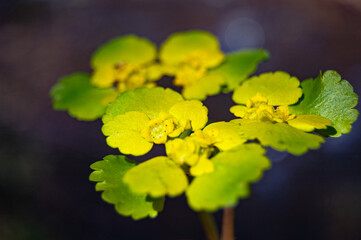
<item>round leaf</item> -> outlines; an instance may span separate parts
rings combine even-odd
[[[155,45],[148,40],[144,38],[140,38],[134,35],[126,35],[119,37],[115,38],[106,43],[97,49],[93,55],[91,61],[91,66],[96,69],[105,66],[113,66],[122,62],[136,64],[140,64],[138,65],[149,63],[155,60],[156,56],[156,49]]]
[[[251,140],[258,139],[263,146],[269,146],[279,151],[287,151],[295,155],[301,155],[307,152],[308,149],[315,149],[319,148],[321,143],[325,140],[319,136],[314,134],[306,133],[291,126],[285,123],[275,123],[275,124],[267,122],[254,122],[246,124],[240,126],[240,130],[244,132],[246,139]]]
[[[224,83],[224,79],[222,76],[218,75],[205,75],[207,76],[203,77],[195,82],[194,84],[185,86],[182,91],[183,96],[187,99],[192,99],[205,100],[207,96],[210,96],[218,94],[221,90],[221,87]]]
[[[196,54],[200,55],[203,60],[204,58],[203,66],[209,68],[214,67],[218,65],[223,61],[224,57],[223,53],[220,51],[218,41],[215,36],[210,33],[203,31],[187,31],[189,32],[184,32],[172,34],[162,45],[160,49],[160,59],[163,64],[168,65],[179,65],[180,62],[186,58],[196,53]]]
[[[242,104],[246,104],[248,99],[253,98],[256,94],[260,94],[268,99],[268,104],[273,105],[288,105],[296,103],[302,95],[302,91],[299,87],[300,83],[298,79],[284,72],[279,71],[272,73],[265,73],[258,76],[255,76],[246,81],[240,86],[236,89],[233,95],[233,100],[237,103]]]
[[[215,165],[215,170],[211,173],[202,175],[195,178],[187,190],[186,194],[189,205],[196,211],[215,211],[220,208],[236,206],[239,198],[246,198],[249,194],[249,183],[257,180],[261,177],[263,170],[270,168],[270,162],[264,155],[265,150],[257,144],[245,144],[231,151],[221,152],[211,159]]]
[[[195,100],[191,100],[187,101],[184,101],[177,103],[170,108],[169,113],[174,116],[177,120],[183,123],[190,121],[191,126],[192,130],[196,130],[201,129],[204,127],[208,120],[208,110],[202,103],[202,102]]]
[[[358,97],[356,93],[354,93],[353,88],[346,80],[342,80],[340,75],[334,71],[328,71],[323,74],[321,74],[315,79],[307,79],[301,83],[304,95],[302,99],[295,105],[290,107],[290,111],[298,115],[311,114],[321,116],[330,120],[333,124],[332,128],[336,131],[330,136],[334,137],[338,137],[346,133],[350,132],[352,123],[356,121],[359,112],[353,108],[357,105]]]
[[[118,94],[113,88],[97,88],[90,84],[90,77],[88,74],[80,73],[76,73],[64,77],[51,89],[51,96],[53,100],[53,107],[57,110],[67,110],[70,115],[80,120],[91,121],[101,117],[104,113],[106,107],[110,102],[114,101]]]
[[[95,163],[90,166],[94,171],[90,175],[89,179],[92,181],[97,182],[96,187],[96,191],[103,191],[102,198],[106,201],[114,205],[118,213],[124,216],[130,216],[135,220],[141,219],[147,217],[156,217],[159,212],[163,210],[164,198],[152,198],[145,194],[133,193],[123,181],[124,174],[137,165],[137,163],[128,159],[124,156],[120,156],[108,155],[101,161]]]
[[[217,137],[218,135],[218,140],[214,145],[222,151],[226,151],[236,147],[246,142],[246,138],[244,137],[243,132],[241,132],[238,124],[227,122],[217,122],[209,125],[204,128],[203,132],[207,134],[216,131]]]
[[[153,197],[160,197],[166,195],[174,197],[183,193],[188,185],[188,180],[182,169],[172,161],[166,157],[161,156],[149,160],[140,164],[128,171],[124,177],[124,182],[129,185],[132,191],[139,193],[149,194]]]
[[[331,121],[325,118],[315,115],[300,115],[295,118],[289,121],[288,122],[289,125],[304,131],[309,132],[310,132],[316,129],[326,129],[327,127],[332,125]]]
[[[148,126],[149,119],[144,113],[131,111],[123,115],[119,115],[114,118],[103,125],[102,130],[103,134],[107,136],[107,144],[111,147],[118,148],[121,153],[125,154],[129,154],[137,156],[143,155],[150,151],[153,145],[141,136],[142,130]]]
[[[127,91],[119,95],[119,96],[113,103],[109,105],[104,116],[102,120],[105,123],[109,121],[115,117],[126,113],[130,111],[136,111],[144,113],[151,119],[157,117],[160,112],[169,112],[169,109],[176,103],[184,101],[183,97],[178,93],[170,89],[166,89],[159,87],[153,88],[142,88],[136,89],[132,91]]]

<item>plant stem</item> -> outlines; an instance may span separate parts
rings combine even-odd
[[[219,235],[217,227],[215,221],[213,217],[210,213],[206,212],[199,212],[199,216],[201,220],[202,224],[204,230],[208,240],[219,240]]]
[[[234,240],[234,210],[236,210],[232,207],[233,208],[225,208],[223,211],[222,230],[221,240]]]

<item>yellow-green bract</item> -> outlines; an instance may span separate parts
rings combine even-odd
[[[308,149],[314,149],[319,148],[320,144],[324,141],[323,137],[310,132],[315,132],[327,136],[339,136],[343,133],[348,133],[351,128],[351,124],[356,120],[358,113],[356,109],[353,109],[357,103],[358,98],[350,84],[344,80],[334,71],[328,71],[315,79],[309,79],[304,81],[301,85],[297,79],[283,72],[266,73],[253,77],[246,81],[236,89],[233,95],[233,100],[241,105],[234,106],[229,110],[240,118],[231,121],[240,124],[240,128],[246,139],[251,140],[257,139],[263,146],[270,146],[279,151],[287,151],[293,154],[298,155],[306,153]]]
[[[269,55],[267,51],[260,49],[248,49],[224,54],[221,50],[217,38],[208,32],[196,30],[172,34],[162,45],[160,49],[160,60],[166,74],[171,76],[175,76],[174,84],[183,87],[182,93],[186,99],[198,99],[203,100],[208,96],[218,94],[222,88],[226,91],[231,91],[251,74],[256,70],[258,63],[268,59]]]
[[[208,118],[207,116],[208,110],[200,101],[192,100],[184,100],[182,96],[173,90],[157,87],[155,88],[141,88],[123,93],[108,107],[106,113],[103,118],[103,124],[102,131],[107,137],[107,141],[108,145],[114,148],[118,148],[123,154],[139,155],[143,155],[150,151],[154,143],[159,144],[167,142],[168,138],[178,137],[182,132],[188,129],[195,130],[203,128],[207,122]]]

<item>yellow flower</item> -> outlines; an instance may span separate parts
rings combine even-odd
[[[195,165],[198,161],[199,157],[198,155],[199,149],[199,145],[196,144],[196,142],[188,140],[188,138],[186,138],[187,140],[179,138],[175,138],[175,139],[170,141],[166,143],[166,150],[167,154],[173,161],[179,165],[187,164],[191,166]]]
[[[118,92],[122,92],[142,87],[151,87],[155,86],[154,81],[158,80],[163,75],[163,71],[160,65],[155,62],[156,56],[156,49],[155,45],[146,39],[131,35],[121,36],[110,41],[98,49],[94,54],[92,58],[91,64],[94,70],[91,81],[93,85],[103,88],[115,86]]]
[[[154,144],[164,144],[171,138],[177,137],[186,130],[196,131],[204,127],[208,120],[207,116],[208,110],[200,101],[194,100],[184,100],[180,94],[170,89],[164,89],[159,87],[151,88],[140,88],[133,91],[128,91],[119,95],[115,102],[111,103],[107,109],[107,111],[103,118],[104,124],[102,130],[107,137],[107,142],[109,146],[119,149],[121,153],[135,155],[139,156],[149,152]]]
[[[192,30],[194,31],[181,32],[173,34],[161,45],[159,57],[164,73],[170,76],[174,76],[174,85],[182,87],[182,94],[187,99],[193,99],[204,100],[208,96],[215,95],[222,91],[226,92],[231,91],[247,78],[251,74],[255,71],[258,63],[264,60],[268,59],[269,55],[267,51],[260,49],[250,49],[232,52],[225,55],[221,50],[217,38],[209,32]]]
[[[220,76],[214,76],[206,82],[210,85],[217,85],[206,88],[203,88],[204,77],[207,77],[208,70],[218,66],[225,60],[225,56],[221,51],[217,39],[210,33],[202,31],[190,31],[171,35],[162,45],[160,51],[160,59],[165,71],[168,75],[175,76],[174,85],[183,87],[183,95],[187,98],[193,98],[202,99],[209,94],[215,94],[213,88],[216,87],[216,92],[220,90],[220,86],[224,83],[224,79]],[[195,98],[193,95],[194,88],[200,91]]]
[[[287,123],[291,126],[307,132],[312,131],[315,129],[324,129],[328,126],[332,125],[332,122],[327,119],[320,116],[314,115],[303,115],[297,116],[294,114],[290,114],[289,108],[287,105],[275,106],[269,105],[266,97],[258,93],[256,95],[247,100],[246,106],[242,105],[238,105],[231,107],[230,111],[236,116],[241,118],[237,119],[231,121],[242,125],[254,122],[262,122],[283,123]]]
[[[187,129],[191,129],[190,124],[180,125],[178,121],[178,120],[168,113],[162,111],[158,117],[150,120],[147,127],[142,130],[142,135],[147,141],[156,143],[157,144],[165,143],[167,141],[168,137],[176,137],[180,135],[183,131]]]
[[[227,151],[241,145],[245,142],[243,135],[239,132],[237,124],[226,122],[217,122],[209,125],[202,130],[196,130],[189,136],[183,139],[177,138],[166,143],[166,152],[169,158],[173,160],[176,164],[189,167],[189,173],[193,176],[199,176],[214,171],[214,165],[211,159],[213,155],[220,151]]]
[[[297,115],[296,112],[291,112],[294,105],[303,100],[299,98],[304,94],[303,93],[298,79],[284,72],[279,71],[272,73],[264,73],[258,76],[252,77],[236,88],[233,94],[233,100],[240,105],[233,106],[230,110],[233,114],[240,118],[230,121],[241,125],[239,127],[247,140],[257,140],[262,146],[269,146],[279,151],[287,151],[298,156],[304,153],[309,149],[317,149],[324,140],[321,136],[315,134],[309,133],[317,129],[326,129],[333,124],[329,119],[316,115]]]
[[[181,165],[187,165],[191,167],[189,171],[192,176],[198,176],[203,174],[212,172],[214,169],[214,164],[209,159],[214,149],[211,145],[205,145],[203,141],[199,142],[200,138],[192,135],[183,139],[178,138],[167,142],[166,145],[166,151],[169,158],[173,160],[176,164]],[[208,142],[211,143],[211,141]]]
[[[276,122],[287,122],[295,118],[297,116],[294,114],[290,114],[289,107],[285,105],[282,105],[277,107],[274,113],[273,120]]]

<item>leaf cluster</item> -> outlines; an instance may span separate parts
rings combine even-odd
[[[265,155],[265,146],[296,155],[302,155],[310,149],[317,149],[329,137],[338,137],[351,131],[351,124],[356,121],[358,113],[355,109],[358,99],[351,85],[335,71],[327,71],[315,78],[301,82],[295,77],[281,71],[270,72],[251,77],[260,62],[269,58],[268,52],[262,49],[249,49],[228,53],[221,52],[217,38],[210,33],[202,31],[188,31],[170,35],[159,48],[148,40],[131,34],[113,39],[96,50],[91,59],[92,74],[76,73],[62,78],[51,90],[54,109],[68,111],[70,115],[80,120],[91,121],[102,117],[102,131],[110,147],[119,149],[121,154],[140,156],[149,152],[156,143],[165,146],[165,155],[152,158],[142,163],[138,163],[122,155],[109,155],[90,166],[93,170],[89,180],[96,182],[96,191],[102,191],[103,200],[114,205],[119,214],[137,219],[156,216],[163,208],[165,197],[175,197],[184,193],[191,208],[196,211],[212,211],[236,205],[240,199],[249,196],[251,183],[259,180],[265,170],[271,167],[270,161]],[[236,116],[231,122],[212,122],[208,120],[208,110],[200,101],[222,92],[233,92],[232,99],[236,104],[229,110]],[[173,76],[173,85],[182,87],[181,93],[155,86],[163,75]]]

